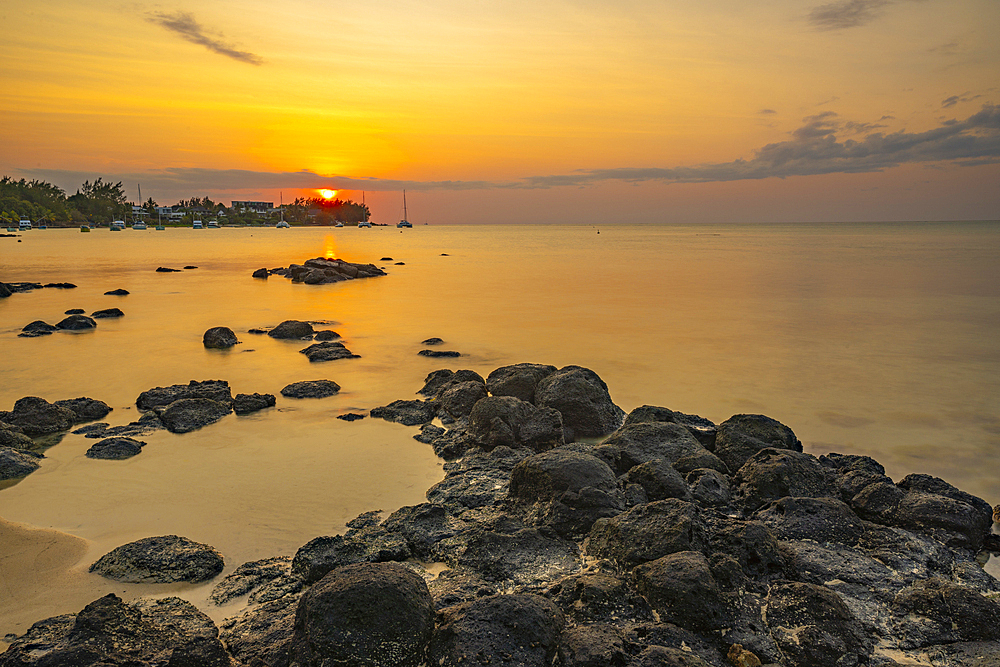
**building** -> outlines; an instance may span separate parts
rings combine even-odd
[[[231,207],[233,210],[244,211],[249,210],[258,213],[266,213],[271,211],[274,207],[273,202],[247,201],[231,201]]]

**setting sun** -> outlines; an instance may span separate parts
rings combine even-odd
[[[326,199],[332,199],[336,194],[336,190],[325,189],[321,189],[320,194]]]

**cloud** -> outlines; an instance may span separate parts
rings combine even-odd
[[[974,166],[1000,163],[1000,106],[987,104],[978,112],[963,120],[948,120],[933,129],[922,132],[869,133],[861,139],[840,139],[838,133],[857,134],[862,129],[882,126],[851,121],[842,122],[837,114],[830,111],[804,118],[804,124],[792,132],[789,140],[768,144],[756,150],[751,158],[719,163],[677,167],[630,167],[579,170],[566,174],[533,176],[509,181],[410,181],[324,175],[308,170],[293,172],[266,172],[193,168],[172,168],[140,173],[103,174],[108,180],[147,183],[152,191],[180,192],[179,198],[202,192],[233,193],[321,188],[375,191],[423,190],[544,189],[562,187],[580,187],[613,181],[632,183],[703,183],[843,173],[863,173],[878,172],[905,164]],[[74,185],[95,177],[93,173],[28,169],[18,171],[24,176],[53,181],[70,191]]]
[[[960,95],[954,95],[942,100],[941,105],[942,108],[948,108],[954,106],[960,102],[968,102],[982,97],[982,95],[971,95],[968,91]]]
[[[773,115],[777,114],[777,111],[769,108],[764,108],[766,109],[761,109],[758,113],[762,115]]]
[[[840,1],[818,6],[808,14],[808,22],[821,31],[837,30],[862,26],[871,22],[883,13],[882,9],[893,3],[889,0],[840,0]]]
[[[260,56],[249,52],[237,50],[216,38],[209,35],[204,27],[195,20],[193,14],[181,11],[177,11],[171,14],[160,12],[151,13],[147,18],[148,21],[175,33],[190,42],[204,46],[211,51],[238,61],[260,66],[265,62]]]

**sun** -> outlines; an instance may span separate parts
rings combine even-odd
[[[336,190],[322,189],[318,192],[327,200],[331,199],[336,196],[337,192]]]

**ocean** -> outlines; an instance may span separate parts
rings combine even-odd
[[[933,474],[994,504],[1000,503],[1000,479],[995,472],[1000,433],[1000,222],[861,224],[527,226],[418,226],[413,229],[255,228],[136,230],[35,230],[0,240],[0,281],[73,282],[77,289],[47,288],[0,299],[0,411],[24,395],[56,400],[88,395],[115,407],[106,420],[114,426],[136,420],[135,399],[145,389],[195,380],[226,379],[235,392],[277,394],[278,406],[249,416],[231,416],[191,434],[152,433],[140,455],[125,461],[90,460],[83,454],[95,441],[70,433],[48,449],[40,470],[15,483],[0,482],[0,518],[9,523],[58,531],[84,539],[82,555],[71,565],[78,591],[18,594],[0,610],[0,636],[48,615],[76,611],[103,591],[129,595],[168,591],[202,603],[212,586],[132,587],[85,574],[86,567],[109,549],[145,536],[176,534],[213,545],[225,555],[228,572],[245,561],[289,553],[317,535],[334,534],[360,512],[419,503],[444,473],[431,448],[412,439],[418,429],[368,418],[349,423],[334,417],[413,397],[436,368],[473,369],[484,376],[497,367],[520,362],[585,366],[601,376],[624,411],[649,403],[719,421],[739,413],[763,413],[791,427],[809,452],[872,455],[896,481],[912,472]],[[384,266],[388,276],[319,286],[251,278],[254,269],[284,266],[321,256]],[[314,364],[297,352],[306,344],[246,333],[291,319],[325,322],[359,358]],[[100,320],[96,330],[20,339],[20,327],[39,319],[56,324],[71,307],[91,311],[120,307],[126,317]],[[293,400],[278,395],[288,382],[333,379],[343,390],[331,399]],[[242,342],[230,350],[206,350],[201,335],[215,325],[233,328]],[[429,337],[441,337],[457,359],[433,359],[417,355]],[[158,267],[196,268],[158,274]],[[129,296],[105,296],[119,287]]]

